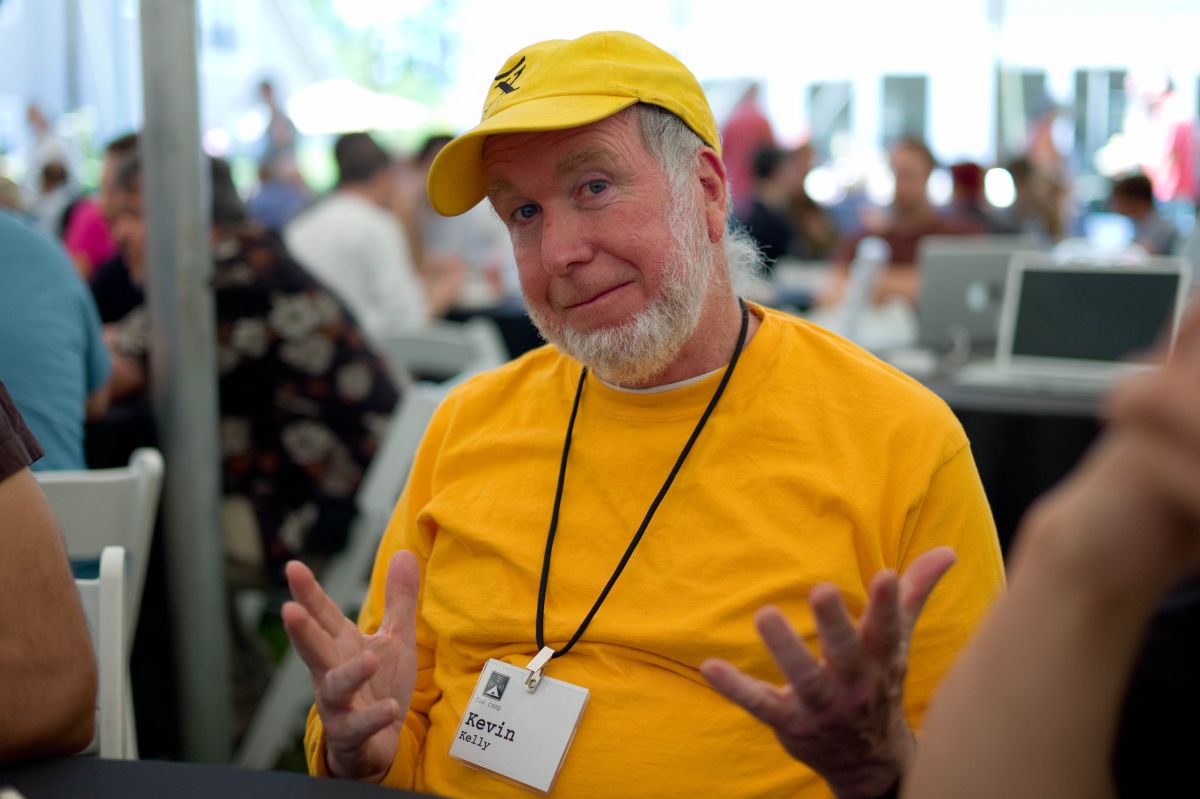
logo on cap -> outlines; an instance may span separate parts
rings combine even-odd
[[[486,111],[490,112],[493,105],[503,97],[519,89],[516,83],[521,77],[525,69],[526,58],[522,55],[515,65],[506,71],[494,77],[495,84],[492,89],[499,90],[500,94],[496,96],[488,106]]]

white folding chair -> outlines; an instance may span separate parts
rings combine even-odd
[[[49,500],[62,531],[69,556],[73,561],[95,560],[110,547],[118,545],[127,561],[124,570],[124,656],[127,661],[134,640],[164,471],[163,458],[155,448],[141,448],[134,451],[126,467],[106,469],[34,472],[39,484]],[[131,691],[127,683],[122,695],[125,705],[122,716],[125,727],[125,757],[137,759],[136,733]],[[124,682],[129,683],[126,668]]]
[[[371,566],[382,535],[405,483],[415,453],[431,417],[447,391],[446,387],[420,383],[407,387],[382,442],[365,475],[356,498],[359,514],[350,532],[345,549],[328,563],[321,577],[322,587],[347,615],[353,613],[366,594]],[[236,761],[242,767],[264,769],[272,768],[281,752],[302,728],[306,711],[313,701],[308,669],[290,645],[255,711],[238,751]]]
[[[438,321],[424,328],[386,337],[376,342],[382,354],[402,373],[441,379],[459,378],[500,366],[509,359],[503,340],[495,323],[484,317],[476,317],[464,322]]]
[[[75,561],[96,559],[106,546],[121,545],[128,556],[126,609],[129,646],[134,638],[161,490],[164,466],[161,454],[153,447],[134,450],[126,467],[105,469],[34,472],[39,484],[49,500],[63,533],[69,557]]]
[[[84,752],[111,759],[134,759],[135,755],[128,748],[126,713],[128,709],[128,665],[125,602],[126,583],[125,552],[121,546],[108,546],[100,553],[98,578],[92,579],[77,579],[76,583],[91,633],[92,644],[97,658],[99,680],[97,696],[95,734],[92,742]]]

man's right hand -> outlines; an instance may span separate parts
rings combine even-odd
[[[403,551],[392,555],[387,576],[384,613],[378,632],[367,636],[343,614],[334,601],[325,593],[310,570],[297,560],[287,564],[286,575],[294,600],[282,607],[282,620],[293,645],[310,670],[316,706],[324,727],[326,763],[332,776],[378,782],[391,766],[414,687],[416,672],[415,612],[420,577],[413,554]]]

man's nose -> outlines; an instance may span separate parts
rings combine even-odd
[[[575,213],[567,211],[555,214],[544,211],[541,227],[541,257],[543,269],[550,275],[566,275],[574,266],[590,261],[592,248],[590,244],[585,222]]]

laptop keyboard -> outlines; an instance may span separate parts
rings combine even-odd
[[[952,376],[951,380],[956,385],[964,387],[1016,392],[1095,396],[1105,393],[1117,382],[1119,374],[1077,374],[1071,375],[1023,372],[1001,369],[991,364],[973,364],[967,366]]]

